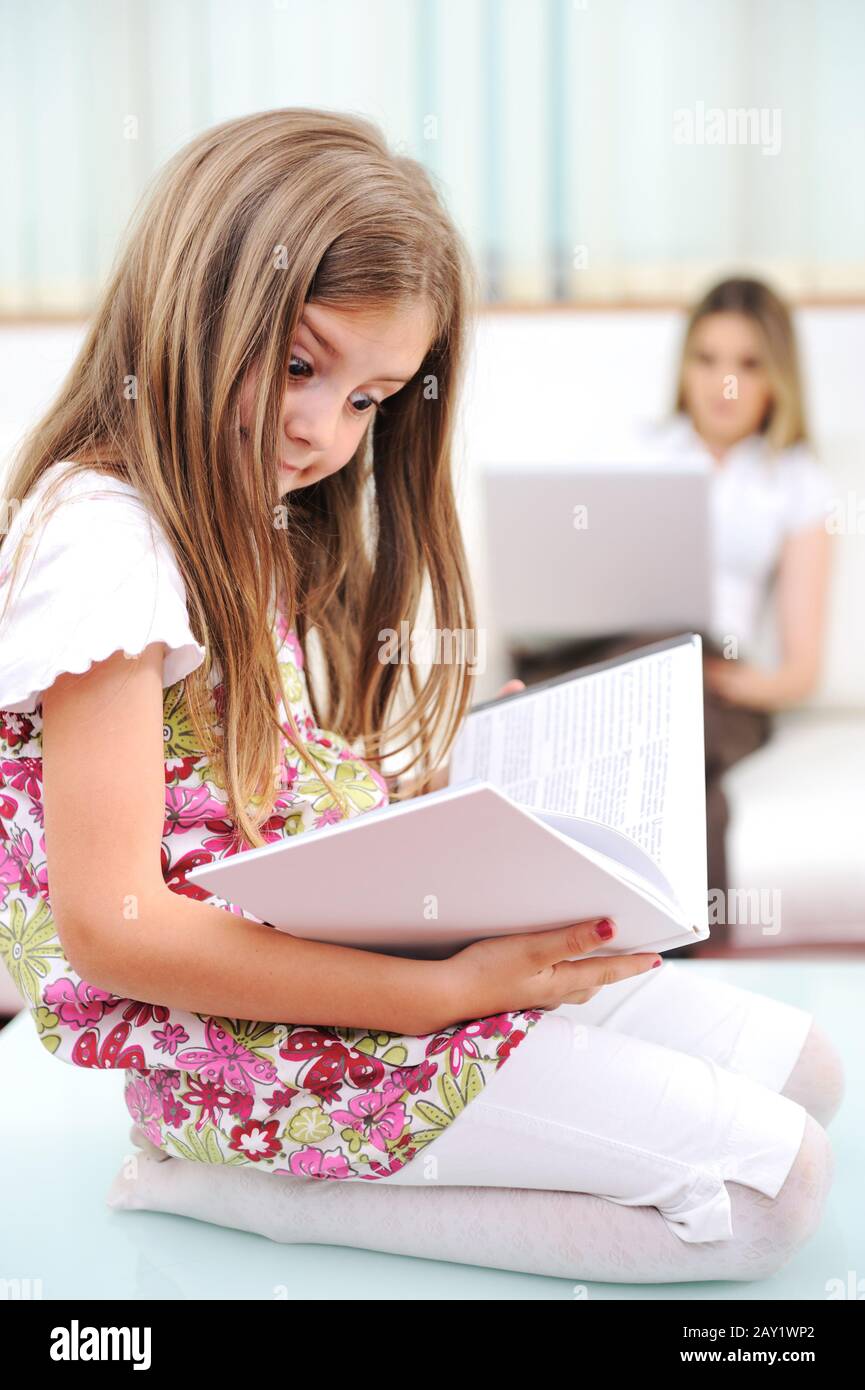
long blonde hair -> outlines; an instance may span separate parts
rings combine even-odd
[[[772,395],[761,429],[771,447],[780,450],[809,439],[806,419],[796,338],[790,312],[783,300],[762,281],[732,276],[712,287],[691,311],[684,334],[675,398],[675,411],[686,412],[684,380],[686,362],[694,332],[701,320],[712,314],[726,312],[742,314],[756,324],[763,342]]]
[[[17,452],[6,491],[20,503],[55,461],[71,459],[74,473],[89,466],[129,483],[141,493],[171,544],[184,580],[192,632],[207,650],[206,661],[185,679],[189,712],[202,747],[212,746],[233,821],[251,846],[264,843],[258,828],[273,811],[281,736],[309,759],[300,731],[282,728],[277,713],[282,690],[270,603],[275,593],[305,652],[312,632],[320,643],[326,690],[323,698],[306,661],[311,707],[316,724],[337,731],[373,763],[414,746],[423,786],[453,742],[471,699],[471,673],[463,660],[433,664],[423,683],[411,662],[381,659],[380,631],[414,624],[427,579],[438,629],[474,631],[474,604],[450,471],[455,415],[477,285],[468,251],[421,164],[390,152],[382,132],[365,118],[309,108],[272,109],[218,124],[194,138],[160,170],[135,212],[79,353],[56,398]],[[309,486],[278,496],[279,418],[294,334],[308,298],[329,306],[378,308],[423,303],[432,309],[433,339],[419,371],[387,403],[348,464]],[[239,399],[244,374],[254,361],[260,367],[248,447],[240,438]],[[224,696],[217,747],[208,676],[215,658],[221,667]],[[314,770],[337,792],[319,764]],[[401,716],[392,710],[407,695]]]

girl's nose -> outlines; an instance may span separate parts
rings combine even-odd
[[[336,423],[336,413],[323,408],[313,410],[309,409],[292,415],[285,425],[286,438],[296,447],[304,447],[317,452],[324,452],[332,443],[335,435]]]

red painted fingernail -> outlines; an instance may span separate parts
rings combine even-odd
[[[613,936],[613,925],[610,919],[603,919],[598,925],[596,929],[597,934],[601,939],[606,940]]]
[[[660,958],[654,962],[651,968],[655,968],[660,966],[662,964],[662,960]]]

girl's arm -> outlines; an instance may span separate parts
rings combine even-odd
[[[139,657],[129,658],[119,651],[81,675],[64,674],[43,695],[43,787],[50,898],[58,934],[72,968],[88,983],[121,997],[219,1017],[364,1028],[415,1035],[433,1031],[448,1015],[443,962],[416,960],[301,939],[171,891],[162,878],[160,853],[165,817],[162,663],[163,643],[152,643]]]
[[[765,670],[755,666],[717,658],[707,658],[705,667],[708,685],[731,702],[757,709],[773,710],[797,704],[812,692],[819,679],[824,639],[830,566],[830,536],[822,522],[787,537],[781,553],[777,585],[777,608],[781,655],[780,664],[773,670]]]

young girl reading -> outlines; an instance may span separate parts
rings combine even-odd
[[[424,679],[412,663],[381,661],[384,634],[415,622],[426,583],[440,628],[471,631],[474,610],[452,484],[452,438],[474,286],[465,248],[422,166],[392,154],[374,125],[331,112],[281,108],[222,123],[199,136],[172,158],[147,194],[64,387],[18,455],[7,490],[18,506],[0,557],[4,596],[0,690],[2,950],[46,1048],[67,1064],[125,1070],[128,1111],[152,1144],[180,1159],[332,1181],[427,1182],[419,1157],[441,1153],[438,1188],[467,1184],[564,1190],[572,1195],[588,1268],[630,1278],[750,1278],[785,1260],[818,1221],[831,1157],[821,1124],[837,1104],[837,1057],[807,1012],[657,965],[655,953],[575,960],[615,934],[614,924],[590,920],[552,931],[478,942],[444,961],[410,960],[295,938],[209,897],[186,878],[192,866],[366,812],[438,784],[472,692],[466,664],[434,664]],[[409,785],[382,773],[385,759],[411,749]]]

